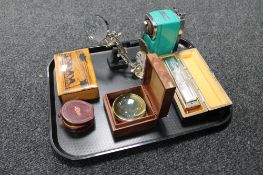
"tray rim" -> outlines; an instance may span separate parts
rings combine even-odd
[[[59,149],[54,142],[53,136],[52,117],[51,101],[51,97],[50,86],[51,88],[50,79],[50,74],[51,64],[53,64],[54,60],[53,58],[48,61],[47,69],[48,97],[48,105],[49,133],[49,137],[51,145],[55,152],[64,158],[74,161],[81,160],[98,157],[101,156],[120,151],[123,151],[140,146],[147,145],[155,143],[164,141],[165,140],[170,140],[179,137],[184,137],[191,134],[202,131],[221,126],[229,122],[232,117],[232,105],[229,106],[230,111],[228,115],[216,123],[211,124],[207,123],[196,129],[191,130],[190,132],[186,131],[180,134],[176,134],[146,141],[144,141],[134,144],[131,145],[100,152],[93,154],[91,154],[76,156],[69,154],[64,151]],[[111,50],[111,48],[107,48],[103,46],[97,46],[93,47],[87,47],[92,50],[91,53],[93,53],[103,51]],[[131,41],[127,41],[123,43],[127,45],[130,47],[133,47],[138,46],[138,40],[133,40]],[[183,45],[187,45],[187,48],[192,48],[194,47],[189,41],[185,39],[181,39],[180,41]]]

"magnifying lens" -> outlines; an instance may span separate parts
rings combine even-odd
[[[109,25],[108,23],[102,16],[98,15],[94,15],[87,17],[84,24],[84,29],[86,33],[88,42],[91,46],[96,46],[101,45],[101,42],[105,37],[109,31]]]

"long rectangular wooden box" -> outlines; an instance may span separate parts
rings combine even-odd
[[[196,91],[198,92],[200,101],[201,101],[201,105],[197,108],[189,109],[190,110],[185,110],[179,98],[177,93],[174,94],[174,102],[177,106],[179,110],[179,113],[182,119],[194,117],[209,112],[222,109],[228,106],[232,105],[232,102],[215,76],[207,64],[202,56],[196,48],[191,49],[183,50],[161,57],[162,60],[168,57],[173,56],[176,58],[181,60],[184,66],[184,69],[188,70],[192,77],[192,80],[196,86]]]

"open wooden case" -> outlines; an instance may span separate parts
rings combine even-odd
[[[232,102],[215,76],[207,64],[202,56],[196,48],[191,48],[193,49],[188,49],[180,51],[167,55],[161,57],[162,61],[169,57],[173,56],[177,59],[180,59],[183,64],[183,69],[188,71],[191,76],[190,80],[193,84],[194,90],[197,94],[200,102],[200,106],[190,109],[185,109],[180,99],[178,91],[174,94],[174,102],[177,107],[178,111],[180,115],[181,119],[188,119],[193,117],[204,116],[203,114],[211,113],[213,111],[217,111],[223,110],[227,107],[231,106]]]
[[[106,94],[105,93],[104,100],[104,104],[106,111],[110,127],[113,135],[116,136],[121,136],[126,135],[148,129],[154,127],[157,123],[158,119],[164,117],[168,114],[172,100],[175,89],[175,84],[173,79],[166,68],[163,62],[158,57],[156,54],[147,54],[145,65],[145,70],[142,85]],[[126,93],[133,93],[138,95],[143,98],[146,104],[146,114],[142,117],[132,121],[124,122],[120,122],[116,119],[112,109],[113,101],[119,96]]]

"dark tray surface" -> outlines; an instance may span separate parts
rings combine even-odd
[[[103,95],[106,93],[140,85],[140,81],[133,78],[132,74],[128,70],[112,72],[108,67],[106,58],[111,54],[111,50],[100,51],[104,48],[99,48],[97,49],[91,49],[93,62],[97,79],[99,84],[100,100],[92,103],[94,105],[95,113],[95,125],[94,130],[86,135],[74,137],[66,132],[65,131],[60,120],[57,115],[61,106],[56,90],[56,85],[54,73],[54,60],[51,61],[48,67],[49,94],[50,110],[50,132],[51,142],[53,147],[57,153],[66,158],[74,160],[86,159],[135,147],[176,137],[192,133],[224,124],[231,118],[231,113],[220,114],[217,116],[210,116],[216,120],[205,121],[194,125],[183,125],[180,120],[174,106],[172,104],[168,116],[160,120],[156,128],[149,131],[134,135],[117,139],[114,139],[111,133],[107,118],[103,104]],[[132,47],[128,48],[128,53],[134,55],[138,50],[137,45]]]

